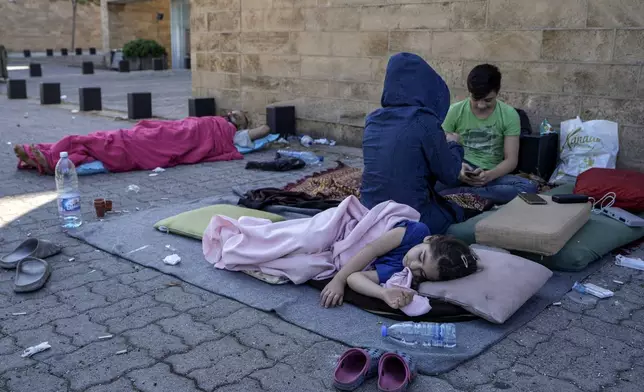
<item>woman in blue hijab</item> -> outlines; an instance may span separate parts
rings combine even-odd
[[[421,212],[421,221],[428,226],[431,234],[443,234],[452,223],[463,221],[464,217],[463,209],[440,196],[434,189],[437,180],[445,184],[456,184],[461,170],[464,152],[463,148],[458,142],[458,135],[446,134],[440,127],[449,109],[450,93],[445,81],[420,57],[410,53],[400,53],[391,57],[388,63],[381,102],[382,107],[367,116],[363,140],[364,168],[361,191],[362,203],[369,208],[389,199],[407,205]]]

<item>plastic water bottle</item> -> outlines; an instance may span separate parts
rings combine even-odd
[[[314,141],[310,136],[306,135],[301,137],[300,142],[304,147],[311,147]]]
[[[58,196],[58,208],[61,225],[64,229],[71,229],[79,227],[82,223],[81,206],[80,194],[78,184],[78,179],[75,166],[68,158],[68,152],[60,152],[60,158],[55,169],[55,177]]]
[[[289,157],[298,158],[304,161],[308,165],[313,165],[318,164],[323,161],[324,157],[318,156],[312,152],[308,151],[300,152],[296,151],[280,150],[277,153],[279,157]]]
[[[422,322],[418,323],[410,322],[405,322],[392,325],[389,327],[383,325],[381,329],[382,336],[390,339],[390,340],[400,344],[409,346],[440,347],[452,348],[456,346],[456,328],[454,324],[450,323],[442,323]]]

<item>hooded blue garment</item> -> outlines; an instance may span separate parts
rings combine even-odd
[[[367,116],[363,140],[364,168],[361,191],[362,202],[368,209],[384,201],[392,200],[412,207],[421,213],[421,221],[428,226],[432,234],[444,234],[450,224],[462,221],[464,213],[461,208],[440,196],[434,189],[437,180],[448,185],[458,183],[458,176],[461,169],[464,151],[458,143],[448,143],[441,125],[449,109],[450,93],[446,83],[421,57],[408,53],[400,53],[391,57],[388,63],[381,102],[382,107]]]

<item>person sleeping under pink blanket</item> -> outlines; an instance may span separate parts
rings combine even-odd
[[[233,140],[243,144],[267,135],[270,130],[265,126],[247,131],[248,121],[246,115],[239,111],[232,111],[225,117],[192,117],[174,121],[142,120],[130,129],[123,129],[93,132],[87,135],[69,135],[57,142],[32,145],[14,145],[14,151],[19,160],[18,169],[36,169],[41,173],[52,174],[62,151],[68,152],[69,157],[76,166],[95,161],[101,161],[109,172],[123,172],[137,170],[151,170],[157,167],[165,168],[183,164],[191,164],[239,159],[243,158],[234,145]]]
[[[202,243],[205,258],[217,268],[235,271],[260,271],[269,275],[286,277],[297,285],[312,279],[319,280],[334,277],[321,292],[321,306],[328,307],[342,305],[345,287],[347,283],[355,292],[384,300],[391,308],[402,309],[413,301],[415,291],[402,287],[407,277],[398,275],[398,281],[385,285],[394,275],[408,268],[417,283],[426,280],[446,280],[459,278],[475,272],[477,268],[477,258],[466,244],[459,240],[444,236],[432,236],[425,224],[418,222],[420,214],[410,207],[391,201],[380,203],[370,210],[363,206],[356,197],[349,196],[337,207],[321,212],[314,217],[273,223],[266,219],[243,217],[237,220],[223,216],[214,216],[204,232]]]

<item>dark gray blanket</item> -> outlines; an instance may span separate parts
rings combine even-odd
[[[401,348],[380,337],[381,324],[391,325],[393,321],[366,312],[351,305],[346,305],[331,310],[319,307],[319,291],[307,285],[270,285],[242,273],[218,270],[204,260],[200,241],[162,233],[153,228],[154,223],[164,218],[208,205],[236,202],[234,198],[213,198],[162,208],[155,208],[127,215],[109,217],[102,222],[87,223],[71,235],[97,248],[144,266],[164,272],[196,286],[264,311],[273,311],[284,320],[331,339],[356,347],[378,347],[389,350]],[[420,373],[431,375],[447,372],[462,362],[480,354],[487,348],[532,319],[550,304],[559,300],[571,287],[574,281],[583,279],[601,266],[602,262],[597,262],[583,272],[575,273],[556,273],[543,288],[503,325],[495,325],[482,320],[457,323],[457,347],[453,349],[404,349],[415,357]],[[289,208],[275,207],[271,209],[289,218],[305,217],[310,212]],[[183,260],[176,266],[165,265],[161,260],[172,253],[178,254]],[[172,252],[165,248],[170,245],[178,250]]]

